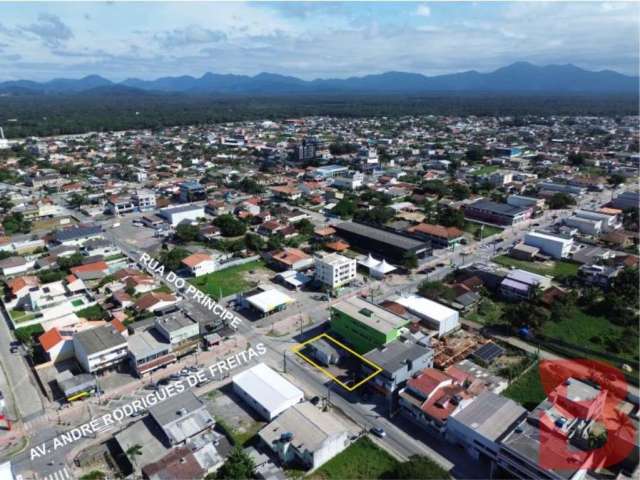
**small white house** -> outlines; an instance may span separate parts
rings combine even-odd
[[[182,264],[187,268],[192,276],[197,277],[214,272],[219,268],[218,262],[210,255],[203,252],[191,254],[182,260]]]

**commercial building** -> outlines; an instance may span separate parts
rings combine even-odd
[[[364,358],[383,369],[366,384],[371,387],[389,399],[400,388],[404,386],[407,380],[417,373],[427,368],[433,367],[434,351],[428,344],[416,342],[408,338],[401,337],[398,340],[368,352]],[[370,365],[363,363],[363,368],[365,375],[372,374],[373,370]]]
[[[624,192],[616,197],[610,204],[615,208],[623,210],[630,209],[640,209],[640,192],[638,191],[629,190]]]
[[[430,242],[433,247],[438,248],[451,248],[460,243],[463,239],[464,232],[458,228],[452,227],[447,227],[425,223],[420,223],[420,224],[410,227],[407,232],[425,240]]]
[[[313,266],[313,258],[298,248],[286,247],[269,255],[269,263],[279,270],[303,270]]]
[[[535,231],[530,232],[526,232],[524,238],[525,245],[538,248],[544,253],[554,258],[559,259],[565,258],[569,256],[573,243],[573,239],[570,237],[561,236]]]
[[[564,219],[563,221],[566,226],[577,228],[582,234],[596,236],[600,234],[602,230],[602,220],[598,220],[581,217],[574,215]]]
[[[171,352],[179,356],[183,355],[197,348],[200,336],[200,328],[198,323],[180,311],[176,311],[156,318],[154,320],[155,328],[164,339],[169,342],[171,348]]]
[[[78,362],[86,372],[92,373],[112,367],[120,363],[128,356],[127,339],[115,329],[111,324],[77,332],[73,337],[73,343],[75,355]]]
[[[524,408],[512,400],[491,392],[485,391],[471,401],[469,405],[449,416],[447,424],[447,439],[462,446],[474,460],[487,459],[494,461],[498,455],[501,440],[523,419],[527,412]]]
[[[519,224],[531,218],[533,210],[531,207],[518,207],[507,204],[495,202],[483,199],[480,199],[464,207],[464,214],[466,218],[499,225],[505,225],[510,226]]]
[[[146,189],[139,189],[131,196],[138,210],[143,212],[153,210],[156,208],[156,196],[154,191]]]
[[[315,279],[319,282],[326,288],[332,291],[349,283],[355,279],[357,275],[357,265],[356,260],[334,253],[324,254],[320,253],[315,256]]]
[[[552,278],[523,270],[517,269],[509,271],[507,275],[501,283],[499,289],[502,296],[509,299],[516,299],[527,300],[531,298],[538,288],[544,290],[551,286]]]
[[[394,300],[397,303],[406,308],[409,312],[418,317],[430,328],[437,331],[439,338],[459,328],[459,312],[429,299],[416,295],[402,296]]]
[[[333,177],[331,185],[336,188],[344,190],[356,190],[360,188],[364,185],[364,174],[360,172],[352,172],[354,173],[340,175]]]
[[[533,208],[538,210],[544,208],[545,204],[545,199],[541,199],[537,198],[524,196],[520,195],[509,195],[506,200],[507,204],[516,207]]]
[[[129,354],[130,365],[139,377],[170,364],[176,361],[177,357],[171,353],[171,344],[165,339],[160,337],[154,328],[149,330],[140,332],[130,336],[127,339]]]
[[[331,315],[331,331],[353,347],[357,351],[363,354],[375,348],[383,347],[398,338],[402,329],[408,325],[409,320],[398,315],[386,309],[365,300],[360,297],[354,296],[334,304],[330,309]]]
[[[618,220],[617,215],[606,214],[599,212],[584,210],[576,210],[574,214],[577,218],[589,220],[600,223],[601,230],[604,232],[609,232],[617,229],[622,228],[622,224]]]
[[[265,420],[270,421],[289,408],[303,400],[304,396],[303,392],[262,362],[232,377],[233,390]]]
[[[188,390],[184,392],[168,398],[162,402],[152,406],[149,409],[149,414],[161,428],[169,442],[173,446],[184,444],[189,439],[205,431],[213,428],[215,424],[214,420],[203,402],[191,392]]]
[[[349,168],[345,166],[335,165],[327,165],[319,167],[315,170],[315,174],[323,178],[330,178],[347,173]]]
[[[79,246],[91,239],[102,238],[103,234],[103,230],[101,226],[97,225],[80,225],[66,228],[55,231],[52,238],[52,242],[54,245]]]
[[[398,264],[402,264],[408,255],[414,255],[420,259],[429,256],[432,251],[429,243],[404,234],[401,234],[385,229],[354,222],[345,222],[334,227],[338,235],[355,247],[365,252],[371,253],[383,258],[392,263]]]
[[[565,183],[545,182],[540,182],[538,185],[541,190],[544,191],[556,192],[565,193],[578,196],[583,195],[587,192],[587,188],[579,186],[570,185]]]
[[[195,205],[184,205],[176,207],[169,207],[159,210],[158,215],[163,218],[173,227],[175,227],[183,221],[190,222],[194,222],[205,216],[204,211],[204,207],[200,205]]]
[[[206,200],[206,192],[204,188],[200,183],[193,181],[187,181],[179,184],[179,200],[184,203],[189,203]]]
[[[289,304],[295,303],[295,300],[279,290],[274,288],[272,289],[268,289],[254,295],[247,297],[245,300],[248,305],[262,315],[267,315],[273,312],[285,310]]]
[[[308,469],[316,469],[341,452],[349,445],[349,431],[338,419],[333,413],[323,411],[307,401],[293,406],[282,413],[259,432],[259,437],[278,457],[280,461],[287,465],[301,465]]]

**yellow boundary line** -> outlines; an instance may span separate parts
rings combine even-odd
[[[340,342],[326,333],[322,333],[292,348],[292,351],[308,363],[322,372],[331,379],[347,390],[351,392],[383,371],[383,368],[367,359],[350,348]],[[327,338],[330,341],[338,345],[364,362],[374,368],[374,372],[359,382],[355,385],[350,387],[336,378],[336,376],[300,352],[301,348],[323,337]]]

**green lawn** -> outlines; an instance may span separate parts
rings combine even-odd
[[[376,479],[381,477],[385,473],[393,469],[399,463],[392,456],[377,446],[368,437],[363,437],[348,447],[348,448],[325,464],[312,475],[311,478],[318,479],[348,479],[352,480],[363,479]]]
[[[586,348],[615,355],[632,360],[637,360],[640,355],[639,339],[637,326],[626,330],[622,327],[612,323],[604,316],[594,316],[576,308],[573,315],[558,322],[547,321],[543,327],[542,333],[547,336],[565,341]]]
[[[483,297],[475,311],[465,316],[468,320],[487,325],[498,324],[503,311],[503,303],[494,301],[485,297]]]
[[[471,234],[475,236],[480,234],[480,230],[483,224],[477,223],[469,220],[465,220],[463,228],[464,231]],[[501,228],[489,225],[484,225],[482,236],[483,239],[493,235],[501,233],[504,230]]]
[[[499,165],[486,165],[479,168],[473,172],[476,175],[484,175],[492,173],[500,169],[502,167]]]
[[[71,302],[74,307],[76,307],[80,306],[84,304],[84,301],[81,299],[76,299]]]
[[[507,389],[501,394],[521,404],[529,410],[533,410],[539,403],[543,401],[546,397],[541,381],[538,362],[517,379],[511,383]]]
[[[513,266],[513,267],[529,271],[533,273],[544,275],[550,275],[554,277],[567,277],[577,275],[579,265],[575,263],[561,260],[559,261],[552,261],[547,263],[537,262],[530,262],[528,261],[515,259],[506,255],[502,255],[493,258],[492,261],[501,265],[509,267]]]
[[[91,320],[99,320],[103,319],[106,312],[100,305],[97,304],[75,312],[78,317],[82,317]]]
[[[249,281],[246,277],[247,272],[253,270],[264,269],[264,263],[261,259],[245,264],[228,268],[215,272],[190,280],[191,283],[206,294],[218,300],[221,294],[224,297],[247,290],[251,286]]]
[[[38,316],[34,313],[18,309],[14,309],[9,312],[12,319],[15,323],[26,322],[24,321],[32,320]]]

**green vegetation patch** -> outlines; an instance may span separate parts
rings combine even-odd
[[[373,443],[368,437],[363,437],[351,445],[341,453],[326,463],[313,474],[312,478],[333,479],[374,479],[381,478],[385,473],[393,470],[399,462],[386,452]]]
[[[82,317],[88,320],[101,320],[105,318],[106,311],[101,306],[96,304],[81,310],[75,312],[78,317]]]
[[[502,395],[511,399],[523,405],[526,409],[531,411],[541,402],[547,397],[543,388],[540,375],[539,363],[537,362],[532,366],[522,375],[516,380],[512,382]]]
[[[504,266],[517,268],[529,271],[530,272],[543,275],[550,275],[554,277],[565,277],[576,276],[578,271],[579,265],[575,263],[567,261],[553,261],[544,263],[540,262],[533,262],[515,259],[506,255],[502,255],[493,258],[492,261]]]
[[[28,321],[33,319],[37,317],[37,314],[23,310],[15,309],[9,312],[10,315],[14,323],[18,323]]]
[[[483,224],[478,223],[467,220],[464,221],[463,229],[464,231],[473,235],[479,238],[481,229]],[[503,229],[499,227],[488,225],[484,225],[484,227],[482,230],[482,237],[483,239],[503,232]]]
[[[26,327],[19,328],[15,330],[15,335],[17,339],[23,343],[27,343],[31,342],[34,336],[36,337],[44,333],[44,328],[39,324]]]
[[[231,267],[218,271],[190,280],[190,282],[200,290],[210,296],[216,299],[220,299],[220,295],[224,297],[247,290],[251,286],[250,281],[245,277],[248,271],[266,268],[262,260],[257,260],[245,264]]]

